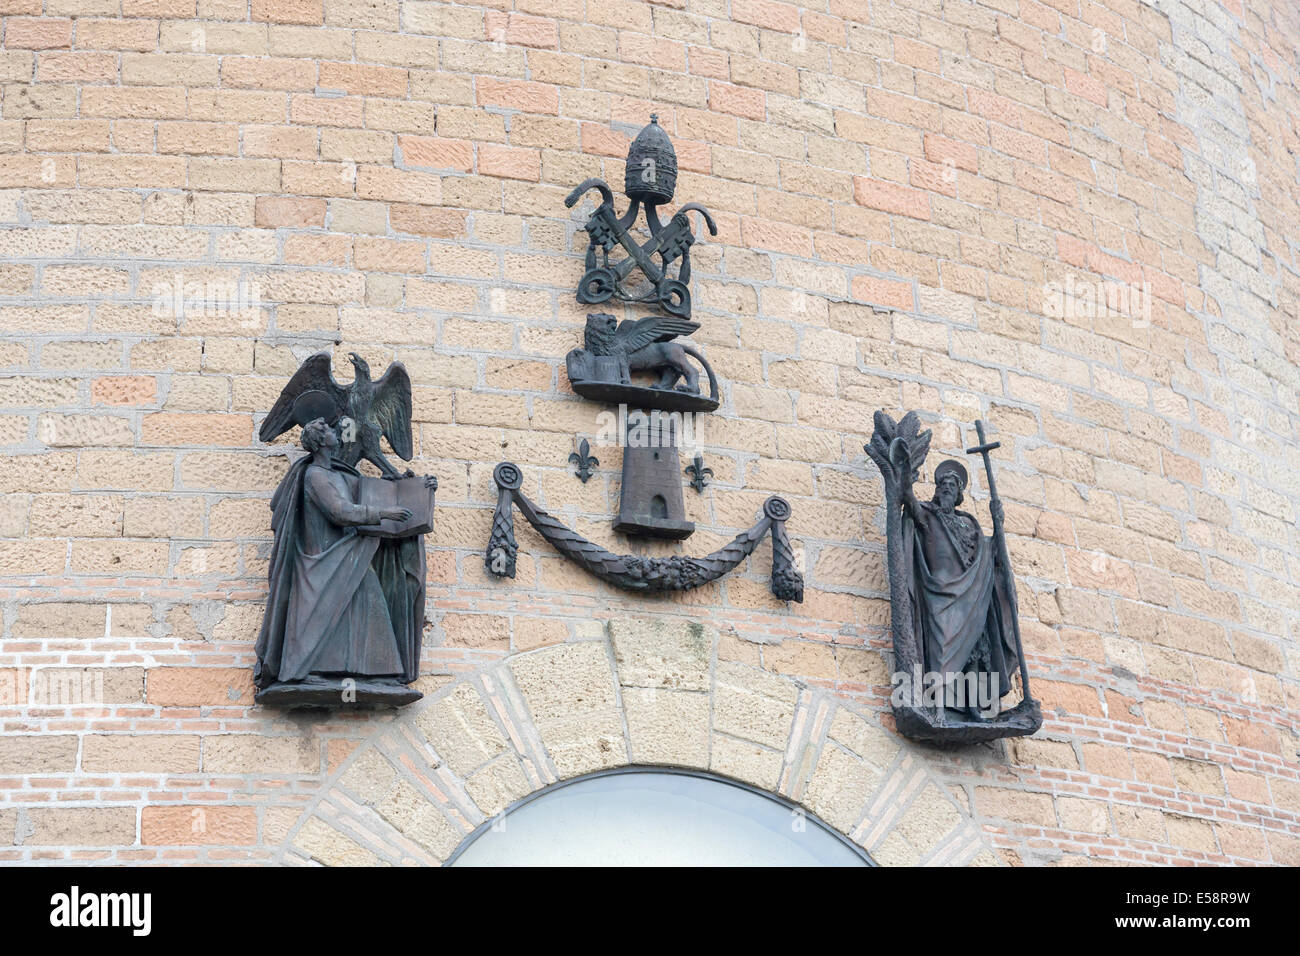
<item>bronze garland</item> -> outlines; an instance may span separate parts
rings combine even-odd
[[[499,577],[515,577],[517,549],[513,531],[512,504],[560,554],[578,564],[603,581],[633,592],[687,591],[722,577],[750,555],[770,529],[774,555],[769,589],[779,600],[803,602],[803,579],[795,564],[794,553],[784,526],[792,510],[784,499],[773,495],[765,501],[763,518],[722,548],[702,558],[679,555],[662,558],[615,554],[581,536],[542,510],[521,492],[522,475],[517,465],[505,461],[496,467],[492,476],[498,488],[498,500],[484,560],[487,572]]]

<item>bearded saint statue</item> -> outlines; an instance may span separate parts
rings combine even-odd
[[[960,719],[995,717],[1000,698],[1010,692],[1017,659],[1011,607],[1007,598],[1005,580],[996,567],[997,551],[972,514],[958,510],[968,483],[968,471],[962,462],[951,459],[941,462],[934,470],[935,491],[931,501],[917,501],[905,469],[900,489],[903,512],[903,572],[908,574],[914,630],[923,651],[925,673],[938,676],[943,689],[942,705]],[[1001,521],[1002,503],[994,498],[989,504],[995,524]]]

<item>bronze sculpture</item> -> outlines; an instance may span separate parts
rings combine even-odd
[[[988,473],[993,534],[985,538],[974,516],[958,509],[970,480],[964,464],[950,458],[934,468],[935,496],[928,502],[918,500],[912,489],[930,448],[931,432],[921,431],[915,411],[896,422],[883,411],[876,412],[874,435],[865,449],[881,471],[886,491],[887,548],[895,661],[895,690],[892,701],[897,727],[907,736],[944,742],[968,742],[1035,733],[1043,721],[1038,703],[1031,697],[1020,637],[1014,584],[1005,539],[1002,502],[997,498],[988,453],[999,444],[984,442],[983,422],[975,423],[982,443],[967,452],[983,454]],[[1022,701],[1003,711],[999,700],[1013,690],[1012,674],[1020,669]]]
[[[424,622],[426,568],[423,535],[431,531],[436,477],[401,477],[390,467],[383,478],[365,477],[340,454],[345,446],[338,433],[347,426],[318,417],[304,424],[301,441],[306,454],[292,464],[271,499],[273,541],[267,605],[256,645],[255,700],[266,705],[343,707],[366,705],[402,705],[422,697],[408,685],[417,678]],[[276,404],[277,408],[301,395],[299,372]],[[410,408],[409,385],[395,403]]]
[[[710,483],[709,479],[713,476],[713,470],[705,465],[702,454],[696,453],[692,463],[685,468],[684,472],[690,479],[690,484],[698,493],[702,494],[704,490]]]
[[[601,178],[585,179],[566,199],[566,206],[573,207],[587,190],[596,189],[603,200],[584,225],[589,237],[585,271],[577,290],[578,302],[597,305],[614,297],[624,301],[657,305],[671,315],[689,319],[691,313],[689,249],[695,240],[687,213],[693,211],[701,214],[711,235],[717,235],[717,227],[706,208],[693,202],[680,207],[666,226],[658,218],[657,207],[672,200],[677,179],[677,160],[671,141],[652,113],[650,124],[642,129],[629,148],[625,172],[625,193],[633,202],[621,219],[614,210],[612,189]],[[643,292],[628,292],[622,285],[635,267],[650,281],[651,289]],[[637,243],[631,233],[643,203],[651,238],[644,244]],[[611,264],[609,252],[619,244],[629,257]],[[671,275],[671,266],[680,259],[676,278]]]
[[[582,438],[576,451],[571,453],[568,458],[568,462],[576,467],[575,476],[585,485],[593,475],[595,467],[599,465],[599,458],[590,454],[590,444],[587,438]]]
[[[681,335],[689,335],[700,328],[700,324],[671,316],[651,316],[619,322],[613,315],[597,313],[588,315],[584,333],[584,348],[571,350],[566,357],[566,371],[577,394],[596,400],[641,404],[648,408],[682,411],[712,411],[718,407],[718,383],[712,367],[696,348],[672,340]],[[653,386],[633,384],[631,372],[649,371],[658,376]],[[688,356],[698,361],[709,381],[709,395],[701,394],[698,372]]]
[[[625,438],[619,508],[614,529],[627,534],[675,540],[688,538],[695,530],[694,523],[686,519],[680,458],[681,437],[685,424],[680,413],[637,410],[629,414]]]
[[[387,477],[399,477],[403,474],[387,460],[380,447],[380,438],[387,438],[395,452],[405,461],[410,461],[413,453],[411,429],[411,383],[404,366],[395,361],[377,382],[372,380],[368,364],[356,352],[348,353],[355,370],[353,384],[341,387],[332,376],[329,353],[321,352],[308,358],[293,376],[262,424],[258,437],[265,442],[272,441],[296,424],[302,426],[316,418],[322,418],[330,425],[340,424],[341,449],[338,457],[352,467],[362,458],[371,462]]]
[[[610,314],[588,314],[584,335],[584,348],[572,350],[566,357],[567,372],[575,393],[591,399],[637,406],[628,415],[628,428],[625,436],[620,511],[615,528],[624,533],[679,540],[693,534],[694,524],[686,520],[681,488],[680,447],[683,413],[715,410],[719,405],[717,377],[700,351],[672,339],[695,332],[700,324],[671,316],[651,316],[619,322]],[[630,373],[648,370],[658,378],[653,385],[634,384]],[[689,358],[697,359],[708,379],[709,395],[700,394],[700,376]]]
[[[635,437],[631,429],[625,434],[620,507],[615,529],[631,535],[680,540],[694,533],[694,524],[686,519],[681,487],[680,444],[683,413],[710,412],[720,407],[719,386],[713,369],[699,350],[675,339],[693,334],[701,325],[691,321],[689,246],[695,241],[686,212],[700,211],[713,235],[717,231],[706,209],[693,203],[680,208],[666,227],[658,219],[657,207],[673,199],[678,165],[671,141],[654,115],[630,145],[625,172],[625,191],[632,203],[622,219],[614,213],[612,190],[600,179],[589,179],[577,187],[565,201],[571,207],[589,189],[599,189],[604,200],[584,225],[589,237],[585,273],[576,291],[579,302],[600,303],[612,298],[657,306],[666,313],[621,321],[606,312],[587,315],[583,346],[566,355],[566,372],[576,394],[590,399],[619,404],[646,425],[647,441]],[[637,266],[653,286],[648,292],[628,293],[621,284]],[[643,203],[652,240],[639,246],[630,235]],[[612,265],[608,254],[616,244],[624,247],[630,257]],[[654,378],[649,384],[634,380],[634,373],[649,372]],[[700,370],[708,377],[708,394],[701,390]],[[670,277],[669,266],[680,259],[677,278]]]
[[[749,556],[770,530],[774,555],[769,588],[779,600],[803,602],[803,580],[784,526],[791,513],[788,503],[778,496],[770,496],[764,504],[763,515],[756,524],[722,548],[702,558],[678,555],[662,558],[615,554],[576,533],[534,504],[522,491],[522,473],[516,464],[503,461],[492,474],[498,489],[498,500],[484,562],[487,571],[497,577],[515,577],[518,547],[513,532],[512,506],[516,506],[534,528],[562,555],[580,565],[598,578],[623,589],[636,592],[686,591],[722,577]]]
[[[605,199],[585,225],[590,240],[585,273],[576,294],[581,303],[603,302],[612,299],[657,305],[669,314],[621,321],[607,313],[588,314],[582,345],[566,355],[566,369],[575,394],[620,405],[620,439],[624,446],[619,509],[613,529],[630,535],[678,540],[691,536],[696,526],[685,518],[680,450],[692,413],[715,411],[720,403],[717,375],[699,350],[673,339],[695,333],[701,326],[690,320],[689,249],[694,240],[685,212],[698,210],[716,235],[712,219],[701,206],[683,205],[666,228],[658,219],[656,207],[672,199],[676,178],[676,158],[671,143],[654,116],[632,144],[626,169],[626,191],[633,204],[622,220],[614,215],[612,190],[601,180],[586,180],[565,201],[571,208],[586,190],[596,187]],[[515,507],[558,552],[614,586],[637,592],[684,591],[718,579],[739,565],[770,531],[774,550],[770,589],[779,600],[803,601],[803,583],[785,527],[791,509],[783,498],[769,497],[760,520],[724,547],[702,558],[679,555],[661,558],[612,553],[573,531],[534,504],[521,490],[522,477],[516,464],[502,461],[493,472],[499,495],[483,563],[490,574],[514,578],[518,548],[512,528]],[[647,294],[628,294],[620,284],[637,265],[654,286]],[[651,242],[637,246],[629,233],[644,202]],[[587,441],[570,458],[584,482],[591,466]],[[697,454],[692,486],[702,492],[711,473]],[[620,243],[631,257],[611,265],[608,252]],[[669,264],[681,258],[677,279],[668,275]],[[646,371],[654,378],[648,385],[633,377]],[[701,390],[700,371],[708,378],[708,395]]]

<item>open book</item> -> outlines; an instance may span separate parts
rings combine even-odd
[[[436,486],[426,487],[424,477],[420,476],[392,479],[372,478],[363,476],[360,481],[359,503],[380,508],[404,507],[411,510],[412,516],[404,523],[386,519],[375,525],[358,527],[358,533],[382,537],[401,538],[430,533],[433,529],[434,498]]]

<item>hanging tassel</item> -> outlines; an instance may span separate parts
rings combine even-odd
[[[795,565],[795,555],[785,529],[785,522],[791,514],[791,508],[786,500],[778,496],[772,496],[764,503],[764,512],[771,522],[772,550],[773,554],[770,590],[779,600],[803,602],[804,579]]]
[[[494,576],[514,578],[516,573],[516,558],[518,549],[513,530],[513,493],[522,486],[522,475],[517,465],[510,462],[503,462],[494,468],[493,477],[498,489],[498,499],[493,519],[491,534],[485,553],[484,562],[486,570]]]

